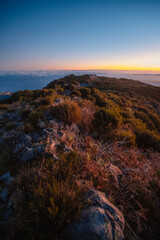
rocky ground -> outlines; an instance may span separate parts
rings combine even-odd
[[[83,189],[80,201],[83,203],[78,214],[74,220],[66,222],[62,229],[61,234],[49,239],[101,240],[144,239],[159,239],[156,223],[159,224],[159,195],[158,184],[160,164],[160,154],[149,149],[143,149],[136,146],[129,147],[125,141],[111,141],[96,137],[87,130],[83,131],[82,126],[76,123],[66,124],[54,117],[50,110],[45,110],[44,117],[37,120],[35,130],[27,133],[23,130],[26,123],[23,116],[24,108],[31,112],[38,108],[28,102],[16,103],[9,104],[9,109],[1,110],[0,115],[0,218],[0,232],[3,239],[18,239],[12,226],[16,220],[18,204],[17,198],[21,199],[23,191],[21,187],[23,184],[23,177],[39,174],[44,171],[43,166],[39,167],[41,162],[45,165],[44,159],[50,159],[52,166],[53,176],[57,176],[57,168],[62,160],[64,155],[74,152],[78,153],[81,159],[77,169],[76,165],[71,166],[70,171],[72,176],[61,178],[64,187],[68,177],[71,185],[76,184],[77,188]],[[84,115],[92,116],[96,109],[87,102],[80,105]],[[53,109],[65,101],[63,94],[58,96],[51,105]],[[82,101],[80,97],[73,97],[72,102]],[[44,236],[40,238],[33,234],[35,239],[46,239]],[[85,87],[92,86],[86,83]],[[71,92],[65,92],[68,96]],[[61,197],[64,199],[67,194]],[[30,239],[27,235],[25,239]],[[63,168],[67,166],[64,163]]]

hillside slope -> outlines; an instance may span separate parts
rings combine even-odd
[[[93,75],[86,75],[80,76],[70,75],[52,82],[42,90],[22,91],[15,93],[8,99],[0,102],[0,236],[4,239],[47,239],[61,239],[88,240],[92,239],[113,240],[130,239],[145,240],[159,240],[160,208],[160,88],[151,86],[140,82],[131,80],[100,77]]]

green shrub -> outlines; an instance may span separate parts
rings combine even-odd
[[[24,133],[29,134],[34,132],[35,130],[34,126],[30,123],[28,123],[26,122],[23,127],[23,129]]]
[[[94,115],[94,118],[92,122],[93,128],[98,134],[100,134],[104,135],[110,132],[118,127],[120,123],[121,119],[120,115],[115,112],[112,110],[107,110],[103,108],[99,109]]]
[[[130,131],[124,130],[117,135],[118,140],[126,143],[126,145],[130,146],[134,146],[135,144],[136,137],[135,134],[134,134]]]
[[[10,99],[12,103],[13,102],[18,101],[22,102],[23,101],[27,101],[27,102],[32,100],[33,98],[33,93],[34,95],[33,91],[29,90],[25,90],[23,91],[19,91],[15,93],[12,94]]]
[[[73,151],[70,151],[72,152],[62,154],[61,159],[61,161],[59,161],[59,173],[61,177],[61,179],[66,180],[66,179],[70,180],[73,176],[74,172],[78,172],[80,163],[81,162],[81,158],[79,154],[77,152]]]
[[[11,130],[15,128],[16,126],[16,124],[12,123],[8,123],[10,124],[7,124],[6,128],[7,130]]]
[[[91,90],[91,94],[96,100],[96,104],[100,107],[105,107],[106,105],[106,95],[102,92],[97,89],[93,89]]]
[[[68,83],[67,90],[68,88],[71,92],[72,91],[76,90],[76,88],[75,84],[71,83],[69,85]]]
[[[33,124],[34,127],[36,127],[38,123],[39,120],[44,120],[44,113],[40,111],[34,110],[33,110],[29,113],[28,117],[28,121]]]
[[[81,108],[79,106],[76,102],[68,101],[68,100],[56,106],[51,110],[52,115],[57,119],[60,121],[65,122],[63,123],[71,125],[69,124],[75,123],[77,124],[81,122],[82,116]]]
[[[46,96],[41,99],[39,104],[42,105],[49,105],[53,104],[54,100],[55,100],[55,96],[53,95],[48,95],[50,96]]]
[[[92,101],[94,103],[96,103],[96,98],[91,95],[87,95],[86,99]]]
[[[144,122],[145,122],[147,126],[151,129],[155,129],[155,127],[153,123],[144,112],[136,111],[135,109],[134,113],[135,117],[140,119]]]
[[[88,94],[89,96],[91,92],[91,89],[89,88],[84,87],[80,89],[81,94],[82,98],[87,98]]]
[[[27,108],[25,109],[21,112],[21,114],[22,120],[26,120],[27,119],[29,114],[32,110],[28,108]]]
[[[76,97],[81,97],[81,92],[77,90],[73,90],[70,94],[71,97],[78,96]]]
[[[42,162],[41,165],[28,171],[29,170],[22,170],[20,175],[17,179],[17,186],[19,190],[21,196],[17,200],[17,209],[15,221],[16,225],[14,229],[15,231],[15,239],[38,239],[43,240],[58,239],[63,238],[63,231],[68,224],[75,220],[79,213],[82,206],[81,198],[83,193],[79,186],[75,183],[74,175],[77,171],[75,168],[77,164],[80,161],[78,153],[71,152],[71,153],[64,155],[56,167],[53,159],[47,159]]]
[[[147,223],[150,228],[147,233],[143,235],[146,236],[146,239],[159,239],[159,232],[160,218],[160,214],[159,209],[154,198],[150,193],[143,189],[139,187],[137,191],[136,198],[136,199],[139,203],[142,209],[147,209],[146,214],[146,219]]]
[[[38,124],[39,120],[42,120],[43,122],[44,118],[44,112],[39,110],[26,109],[20,114],[22,115],[22,119],[23,119],[25,123],[24,130],[27,133],[32,132],[37,129],[38,129]]]
[[[64,91],[63,87],[59,84],[56,84],[55,87],[56,92],[59,94],[63,93]]]
[[[136,132],[136,141],[139,147],[151,148],[155,150],[160,151],[160,136],[158,135],[154,132],[147,129],[137,129]]]
[[[9,105],[5,104],[0,104],[0,110],[8,110],[9,109]]]

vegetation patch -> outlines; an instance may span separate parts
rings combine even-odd
[[[64,122],[65,124],[69,124],[69,125],[73,123],[79,124],[81,122],[82,118],[82,114],[81,109],[77,103],[72,101],[66,101],[52,108],[51,112],[53,116],[54,117],[58,120]]]

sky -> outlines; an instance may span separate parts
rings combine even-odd
[[[109,0],[79,0],[4,0],[0,0],[0,70],[64,70],[105,69],[148,70],[160,70],[160,0]]]

